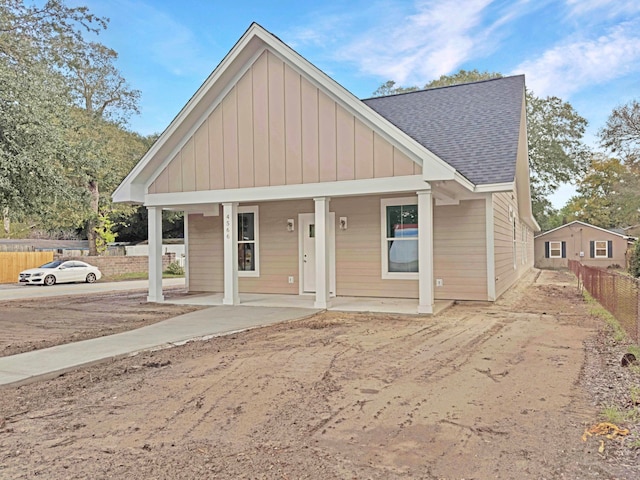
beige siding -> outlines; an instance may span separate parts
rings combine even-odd
[[[486,301],[488,297],[487,282],[487,272],[485,200],[474,200],[472,201],[462,201],[459,205],[443,206],[434,206],[434,277],[443,281],[443,287],[435,287],[435,299],[480,300]]]
[[[382,279],[380,200],[390,195],[331,199],[330,210],[335,213],[336,221],[343,216],[348,218],[348,230],[336,229],[336,295],[341,296],[353,296],[418,298],[418,280]],[[436,278],[443,278],[444,286],[435,290],[437,299],[487,300],[484,201],[465,201],[456,206],[434,207],[434,268]],[[239,282],[240,293],[257,293],[297,294],[299,290],[299,237],[297,231],[287,232],[287,218],[297,219],[298,213],[313,213],[314,207],[312,200],[259,203],[259,277],[240,277]],[[221,291],[223,287],[223,245],[221,217],[204,217],[200,215],[189,215],[189,253],[190,289],[194,291]],[[288,283],[288,276],[294,276],[294,284]]]
[[[582,224],[569,224],[535,239],[535,267],[540,268],[567,268],[569,259],[580,261],[584,264],[597,267],[606,268],[613,265],[626,266],[626,260],[627,240],[621,236]],[[591,241],[612,241],[612,258],[592,258],[590,245]],[[564,241],[566,246],[566,258],[545,258],[545,242]]]
[[[410,298],[418,298],[418,280],[382,279],[381,240],[381,210],[379,196],[370,196],[366,197],[344,198],[331,199],[330,209],[335,212],[336,221],[343,216],[348,217],[348,230],[336,229],[336,292],[338,296],[360,296]]]
[[[531,248],[533,241],[533,232],[524,225],[518,216],[517,191],[509,192],[493,194],[495,276],[496,278],[496,297],[500,296],[510,287],[528,270],[533,266],[533,258]],[[513,213],[510,218],[510,206]],[[514,223],[515,225],[515,242],[514,239]]]
[[[271,52],[264,52],[229,91],[204,122],[165,168],[166,180],[159,177],[149,186],[149,193],[160,193],[233,188],[241,188],[376,178],[419,174],[422,169],[385,139],[363,123],[326,93]]]
[[[252,293],[294,294],[299,294],[299,275],[298,231],[288,232],[287,227],[287,219],[294,218],[297,226],[297,213],[312,213],[314,209],[313,200],[300,201],[273,202],[258,204],[259,210],[259,249],[260,277],[239,277],[239,292]],[[288,276],[294,276],[294,284],[288,283]]]
[[[207,217],[197,214],[191,214],[188,220],[189,230],[188,234],[189,284],[189,290],[196,292],[223,292],[223,251],[222,216],[215,216]]]

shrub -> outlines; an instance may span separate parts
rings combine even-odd
[[[632,276],[636,277],[640,277],[640,239],[633,244],[631,248],[631,253],[629,263],[629,272]]]
[[[171,262],[167,267],[164,273],[165,273],[173,275],[184,275],[185,271],[183,267],[178,264],[180,263],[176,262]]]

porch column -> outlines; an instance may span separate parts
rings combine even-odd
[[[223,203],[224,246],[224,288],[223,305],[239,305],[238,273],[238,252],[237,248],[238,232],[238,203]]]
[[[148,213],[148,256],[149,266],[148,271],[149,275],[149,286],[147,302],[162,302],[164,299],[162,288],[162,208],[156,207],[147,207]]]
[[[433,265],[433,202],[431,190],[417,192],[418,196],[418,226],[419,246],[418,250],[419,260],[419,298],[418,313],[433,314],[434,308],[434,291],[433,286],[434,282]]]
[[[329,294],[330,296],[329,235],[329,206],[330,198],[324,197],[314,198],[315,206],[315,234],[316,266],[315,270],[316,280],[316,297],[314,307],[324,309],[330,306]]]

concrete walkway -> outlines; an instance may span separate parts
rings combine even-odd
[[[276,308],[241,306],[217,306],[182,315],[135,330],[6,357],[0,357],[0,385],[18,385],[55,377],[70,370],[149,350],[153,350],[183,344],[190,340],[209,338],[269,325],[308,317],[320,311],[306,308]]]

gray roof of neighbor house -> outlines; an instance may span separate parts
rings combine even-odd
[[[475,185],[509,182],[515,181],[516,161],[525,83],[522,75],[494,79],[363,100],[368,106],[453,167]]]

